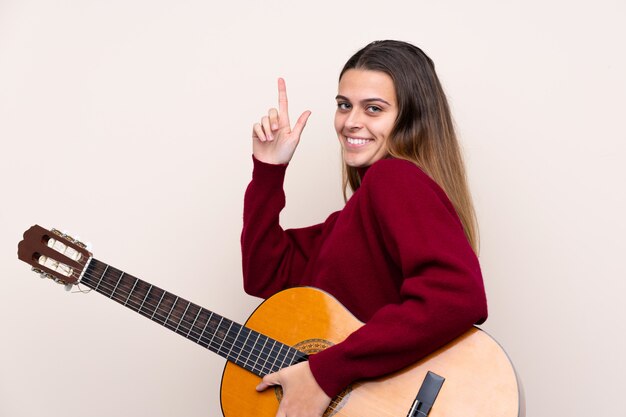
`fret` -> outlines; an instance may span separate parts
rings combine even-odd
[[[257,336],[253,343],[250,349],[251,354],[247,357],[246,363],[247,369],[249,369],[256,374],[259,375],[261,374],[260,370],[256,367],[259,359],[259,354],[261,351],[257,348],[260,340],[262,336],[262,334],[255,332]],[[248,360],[252,359],[255,361],[249,364]],[[266,340],[268,338],[264,337]]]
[[[233,362],[237,362],[239,359],[241,355],[241,353],[245,350],[245,346],[248,339],[250,335],[251,331],[245,328],[246,327],[241,327],[239,331],[238,335],[236,339],[237,340],[239,339],[239,335],[241,335],[242,330],[247,330],[247,335],[242,345],[237,354],[237,355],[233,361]],[[232,352],[232,348],[231,346],[231,350]],[[235,345],[235,344],[236,343],[232,344]]]
[[[160,314],[159,317],[162,324],[170,329],[173,329],[170,320],[169,322],[170,317],[175,310],[176,305],[178,301],[178,297],[166,291],[165,291],[162,299],[159,306],[157,308]]]
[[[223,317],[220,317],[220,320],[217,327],[218,328],[213,331],[213,334],[210,339],[207,347],[212,350],[211,347],[211,345],[214,339],[216,334],[217,334],[217,330],[221,324],[224,319]],[[217,352],[219,350],[213,350]]]
[[[248,329],[248,335],[245,340],[240,353],[245,352],[245,361],[242,366],[247,369],[248,367],[248,362],[254,354],[254,348],[260,336],[261,335],[257,332]],[[254,342],[250,338],[250,334],[255,334],[257,338],[254,338]],[[250,340],[250,346],[248,343]],[[239,355],[238,358],[239,360]]]
[[[232,339],[231,346],[228,353],[229,357],[232,357],[231,361],[234,362],[234,358],[240,354],[244,347],[242,343],[243,343],[245,332],[247,329],[243,326],[239,325],[237,322],[232,325],[233,329],[230,333],[231,339]]]
[[[81,280],[80,283],[86,285],[88,288],[93,289],[93,283],[91,282],[93,277],[92,274],[94,273],[94,269],[97,267],[97,263],[92,261],[93,262],[90,262],[85,270]]]
[[[281,364],[279,369],[281,369],[287,366],[288,366],[289,362],[287,361],[287,357],[288,359],[290,352],[291,354],[293,349],[289,347],[288,346],[285,350],[285,353],[281,361]]]
[[[113,282],[117,282],[114,276],[118,270],[112,267],[110,267],[103,275],[98,291],[102,294],[112,299]]]
[[[273,369],[272,369],[274,372],[279,370],[283,368],[284,366],[284,358],[286,354],[286,346],[282,345],[278,352],[276,356],[276,360],[274,363]],[[285,348],[285,351],[283,351],[283,348]]]
[[[188,302],[186,307],[182,315],[180,320],[179,320],[177,325],[175,329],[174,328],[174,332],[178,332],[178,330],[180,326],[181,323],[183,322],[185,314],[186,314],[191,304],[191,303]]]
[[[146,291],[146,292],[138,309],[137,310],[138,312],[146,317],[148,317],[149,311],[147,312],[143,311],[143,308],[150,295],[152,290],[154,289],[153,285],[150,285]]]
[[[244,328],[245,327],[237,325],[235,326],[239,326],[239,330],[238,330],[236,335],[233,337],[233,341],[227,354],[227,356],[230,356],[234,347],[236,346],[236,343],[239,338],[239,336]],[[232,328],[232,323],[231,326]],[[228,333],[227,336],[228,338]]]
[[[194,327],[197,320],[200,315],[201,311],[202,313],[202,308],[199,308],[197,313],[186,335],[184,336],[188,339],[191,332],[191,331]]]
[[[178,297],[176,297],[176,298],[172,304],[172,306],[167,315],[164,321],[164,323],[167,323],[171,314],[174,309],[176,304],[178,301]],[[168,294],[169,296],[169,293]]]
[[[271,367],[269,369],[271,374],[271,371],[272,373],[275,368],[276,370],[275,365],[277,360],[284,345],[280,344],[280,347],[278,352],[275,356],[274,354],[274,360],[272,363]],[[277,342],[275,341],[271,352],[273,353],[274,348]]]
[[[76,278],[76,283],[78,284],[82,283],[82,282],[84,278],[87,274],[87,272],[92,265],[92,261],[93,259],[94,258],[90,257],[87,259],[85,259],[85,263],[81,262],[83,260],[79,261],[79,263],[84,266],[83,267],[81,271],[77,270],[73,270],[72,277]]]
[[[290,346],[289,351],[290,351],[292,356],[291,359],[285,362],[283,362],[283,368],[286,362],[287,366],[290,366],[294,364],[294,359],[297,352],[298,352],[295,348],[291,347]],[[287,359],[288,355],[284,358]]]
[[[231,327],[232,327],[233,323],[234,322],[230,322],[230,324],[227,329],[218,348],[218,352],[221,351],[222,348],[226,340]],[[224,357],[228,358],[228,354]]]
[[[159,308],[164,296],[165,296],[166,292],[167,291],[161,290],[162,291],[163,291],[158,303],[156,305],[153,313],[151,317],[150,316],[151,320],[154,320],[154,317],[158,309]]]
[[[109,267],[107,264],[97,284],[94,289],[96,291],[98,291],[98,288],[103,278]]]
[[[213,312],[210,312],[204,325],[201,332],[198,334],[198,338],[195,343],[198,343],[208,349],[209,348],[209,344],[201,340],[206,332],[207,327],[209,323],[213,318]]]
[[[272,367],[273,365],[268,366],[268,360],[274,357],[274,363],[276,359],[272,354],[277,342],[276,340],[272,340],[272,347],[268,349],[270,350],[265,354],[265,362],[263,368],[266,372],[267,373],[271,373]]]
[[[145,311],[145,317],[152,320],[152,318],[155,314],[157,305],[156,304],[156,300],[160,299],[160,296],[162,296],[162,291],[159,287],[151,286],[151,287],[144,304],[143,303],[143,308]]]
[[[254,344],[258,343],[258,339],[262,337],[263,337],[264,341],[263,345],[259,351],[260,354],[257,355],[255,361],[252,368],[256,369],[258,362],[258,361],[263,355],[264,350],[269,338],[259,333],[259,337],[257,338],[257,342]],[[267,363],[267,357],[265,354],[265,360]],[[263,370],[263,367],[261,367],[261,370]]]
[[[203,328],[203,329],[199,334],[199,335],[197,339],[197,343],[200,343],[200,339],[203,337],[206,330],[207,326],[212,318],[214,314],[213,312],[210,312],[210,314]],[[208,349],[209,345],[208,345],[204,347],[207,347]],[[210,345],[210,342],[209,343]]]
[[[127,306],[127,304],[130,299],[132,293],[137,285],[137,284],[140,280],[137,278],[135,278],[135,281],[130,291],[129,292],[127,297],[124,303],[122,304],[125,306]]]
[[[109,298],[112,298],[120,283],[124,275],[124,274],[123,270],[119,278],[116,283],[115,287],[113,289]]]
[[[171,315],[169,319],[169,323],[172,327],[172,330],[177,334],[179,327],[186,331],[186,325],[188,325],[188,321],[185,320],[185,316],[187,312],[192,304],[184,299],[179,298]]]
[[[291,350],[293,349],[286,345],[283,345],[285,349],[280,352],[278,357],[279,359],[279,363],[281,363],[277,366],[276,371],[282,369],[287,366],[285,364],[287,363],[285,359],[286,359]]]
[[[291,351],[290,350],[289,346],[283,344],[283,348],[279,353],[277,357],[277,361],[275,369],[275,371],[277,371],[285,367],[285,359],[289,353]]]
[[[231,322],[226,331],[224,336],[224,340],[222,340],[222,344],[221,348],[225,350],[226,352],[225,356],[230,360],[232,360],[231,352],[237,341],[237,336],[241,330],[242,326],[240,326],[236,323]],[[237,326],[239,326],[239,330],[237,330]]]

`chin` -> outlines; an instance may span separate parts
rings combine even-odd
[[[380,158],[373,157],[364,155],[351,155],[347,157],[344,156],[343,160],[346,165],[355,168],[363,168],[371,166],[375,162]]]
[[[352,161],[344,160],[344,163],[348,166],[354,168],[363,168],[368,166],[372,164],[366,162]]]

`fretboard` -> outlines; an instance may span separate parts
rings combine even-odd
[[[263,376],[307,359],[306,355],[300,351],[212,312],[93,258],[86,268],[80,283],[92,289],[192,341],[259,376]]]

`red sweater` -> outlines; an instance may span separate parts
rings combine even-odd
[[[329,292],[365,324],[344,341],[309,357],[311,370],[321,388],[332,397],[356,380],[381,376],[409,365],[465,332],[474,324],[483,322],[487,316],[487,305],[479,263],[464,234],[461,223],[452,205],[442,189],[420,169],[410,162],[396,159],[381,159],[366,170],[360,188],[354,193],[342,210],[331,214],[324,223],[304,228],[284,230],[279,226],[279,215],[285,204],[283,185],[286,166],[265,164],[255,159],[253,175],[245,195],[242,245],[244,288],[248,294],[266,298],[283,289],[298,286],[312,286]]]

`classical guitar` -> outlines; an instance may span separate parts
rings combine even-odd
[[[263,302],[243,326],[111,266],[94,258],[84,244],[54,229],[49,231],[35,224],[24,233],[24,239],[18,244],[18,258],[32,266],[34,271],[68,287],[80,284],[105,296],[223,357],[228,360],[222,377],[221,400],[223,414],[227,417],[274,417],[282,394],[280,388],[259,393],[255,391],[259,377],[305,360],[308,356],[344,339],[362,324],[331,296],[322,291],[311,288],[295,288],[281,292]],[[464,335],[418,362],[402,370],[379,379],[354,383],[334,399],[323,416],[364,417],[479,417],[523,417],[525,413],[524,398],[515,371],[505,352],[492,338],[478,328],[473,328]]]

